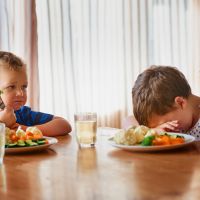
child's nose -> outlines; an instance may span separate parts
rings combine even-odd
[[[20,88],[18,88],[16,92],[16,96],[23,96],[23,94],[24,94],[22,89]]]

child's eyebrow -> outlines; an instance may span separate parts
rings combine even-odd
[[[1,89],[2,91],[8,88],[9,86],[16,85],[16,82],[10,82],[8,83],[7,83],[1,86]]]
[[[6,86],[12,85],[18,83],[16,82],[9,82],[4,84]]]

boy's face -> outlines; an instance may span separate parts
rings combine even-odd
[[[28,83],[27,78],[26,70],[25,67],[24,67],[18,71],[16,71],[5,66],[0,66],[0,89],[1,91],[2,89],[3,93],[1,96],[3,101],[5,105],[10,107],[16,110],[20,109],[21,106],[25,105],[25,104],[27,100],[27,91],[26,93]]]
[[[192,107],[188,104],[187,100],[184,100],[184,105],[180,106],[179,104],[176,109],[169,112],[163,115],[158,115],[154,114],[149,120],[148,126],[151,128],[154,128],[159,126],[167,122],[173,121],[177,121],[178,125],[177,130],[179,130],[181,132],[189,130],[193,125],[193,112]]]

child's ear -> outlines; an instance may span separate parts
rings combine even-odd
[[[183,108],[184,108],[186,104],[186,102],[187,102],[185,98],[179,96],[175,97],[175,100],[174,100],[177,107],[180,108],[178,107]]]

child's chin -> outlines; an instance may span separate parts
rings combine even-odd
[[[19,106],[14,106],[14,108],[13,108],[15,111],[20,109],[22,106],[23,105]]]

